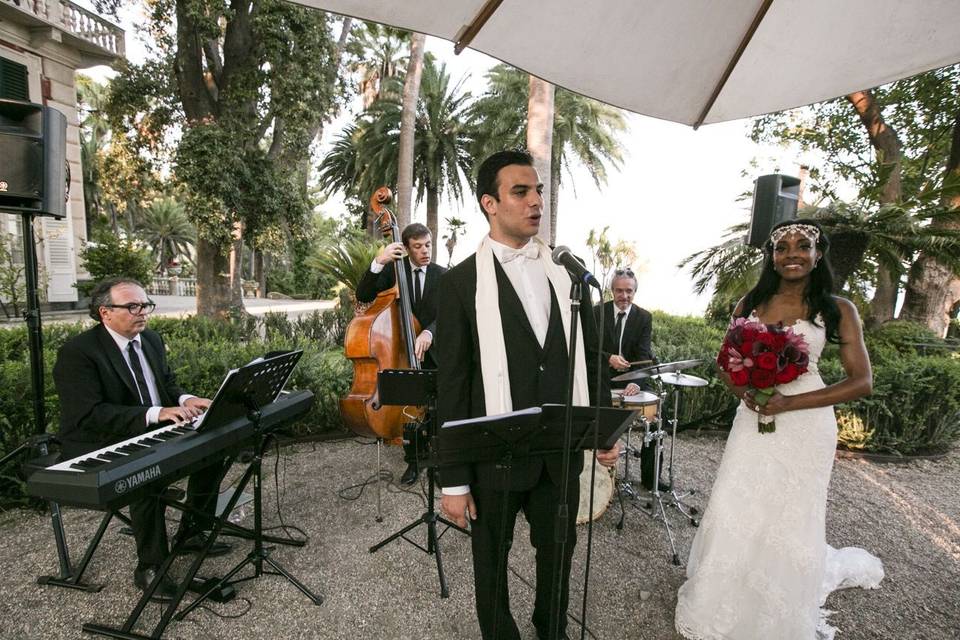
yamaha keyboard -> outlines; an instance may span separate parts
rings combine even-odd
[[[247,418],[241,417],[220,425],[205,425],[203,429],[191,424],[165,426],[34,472],[27,480],[27,494],[61,504],[98,509],[117,509],[141,497],[237,451],[254,435],[256,426]],[[313,392],[304,390],[291,393],[261,408],[260,430],[278,427],[305,414],[313,403]]]

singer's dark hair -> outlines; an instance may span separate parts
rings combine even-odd
[[[489,214],[483,209],[482,199],[484,195],[489,195],[499,202],[498,192],[499,186],[498,172],[504,167],[514,165],[533,166],[533,158],[529,153],[523,150],[504,150],[493,154],[484,160],[480,166],[477,177],[476,197],[482,213],[487,219]]]
[[[804,302],[808,312],[807,320],[817,325],[817,315],[821,317],[825,326],[828,341],[836,344],[840,344],[839,328],[841,313],[836,301],[833,296],[834,279],[829,260],[829,252],[830,242],[819,223],[811,219],[800,218],[779,223],[771,229],[771,233],[780,227],[796,224],[810,225],[821,231],[816,246],[822,256],[811,272],[804,293]],[[773,244],[769,237],[763,246],[764,260],[760,277],[757,283],[744,297],[740,317],[746,317],[773,297],[779,289],[780,275],[773,269]]]

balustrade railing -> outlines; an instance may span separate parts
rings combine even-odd
[[[3,4],[7,4],[55,26],[118,57],[122,57],[125,52],[123,30],[100,16],[79,6],[68,0],[0,0]]]

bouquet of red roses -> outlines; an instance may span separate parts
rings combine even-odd
[[[716,362],[730,377],[735,386],[750,386],[757,405],[764,406],[776,390],[776,385],[791,382],[807,371],[809,360],[809,347],[801,335],[794,332],[792,328],[779,325],[766,325],[758,321],[745,318],[732,319]],[[774,417],[759,415],[758,427],[759,433],[771,433],[775,431]]]

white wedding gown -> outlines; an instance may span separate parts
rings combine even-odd
[[[708,505],[690,551],[686,581],[679,590],[675,622],[678,633],[693,640],[813,640],[832,637],[833,631],[819,610],[829,592],[839,587],[877,587],[884,574],[880,560],[858,548],[832,549],[825,541],[825,519],[827,492],[836,446],[837,424],[832,406],[777,414],[775,433],[758,434],[758,416],[741,402],[731,430]],[[824,387],[816,365],[825,343],[825,330],[816,324],[801,319],[793,327],[810,345],[809,371],[793,382],[777,387],[787,396]]]

